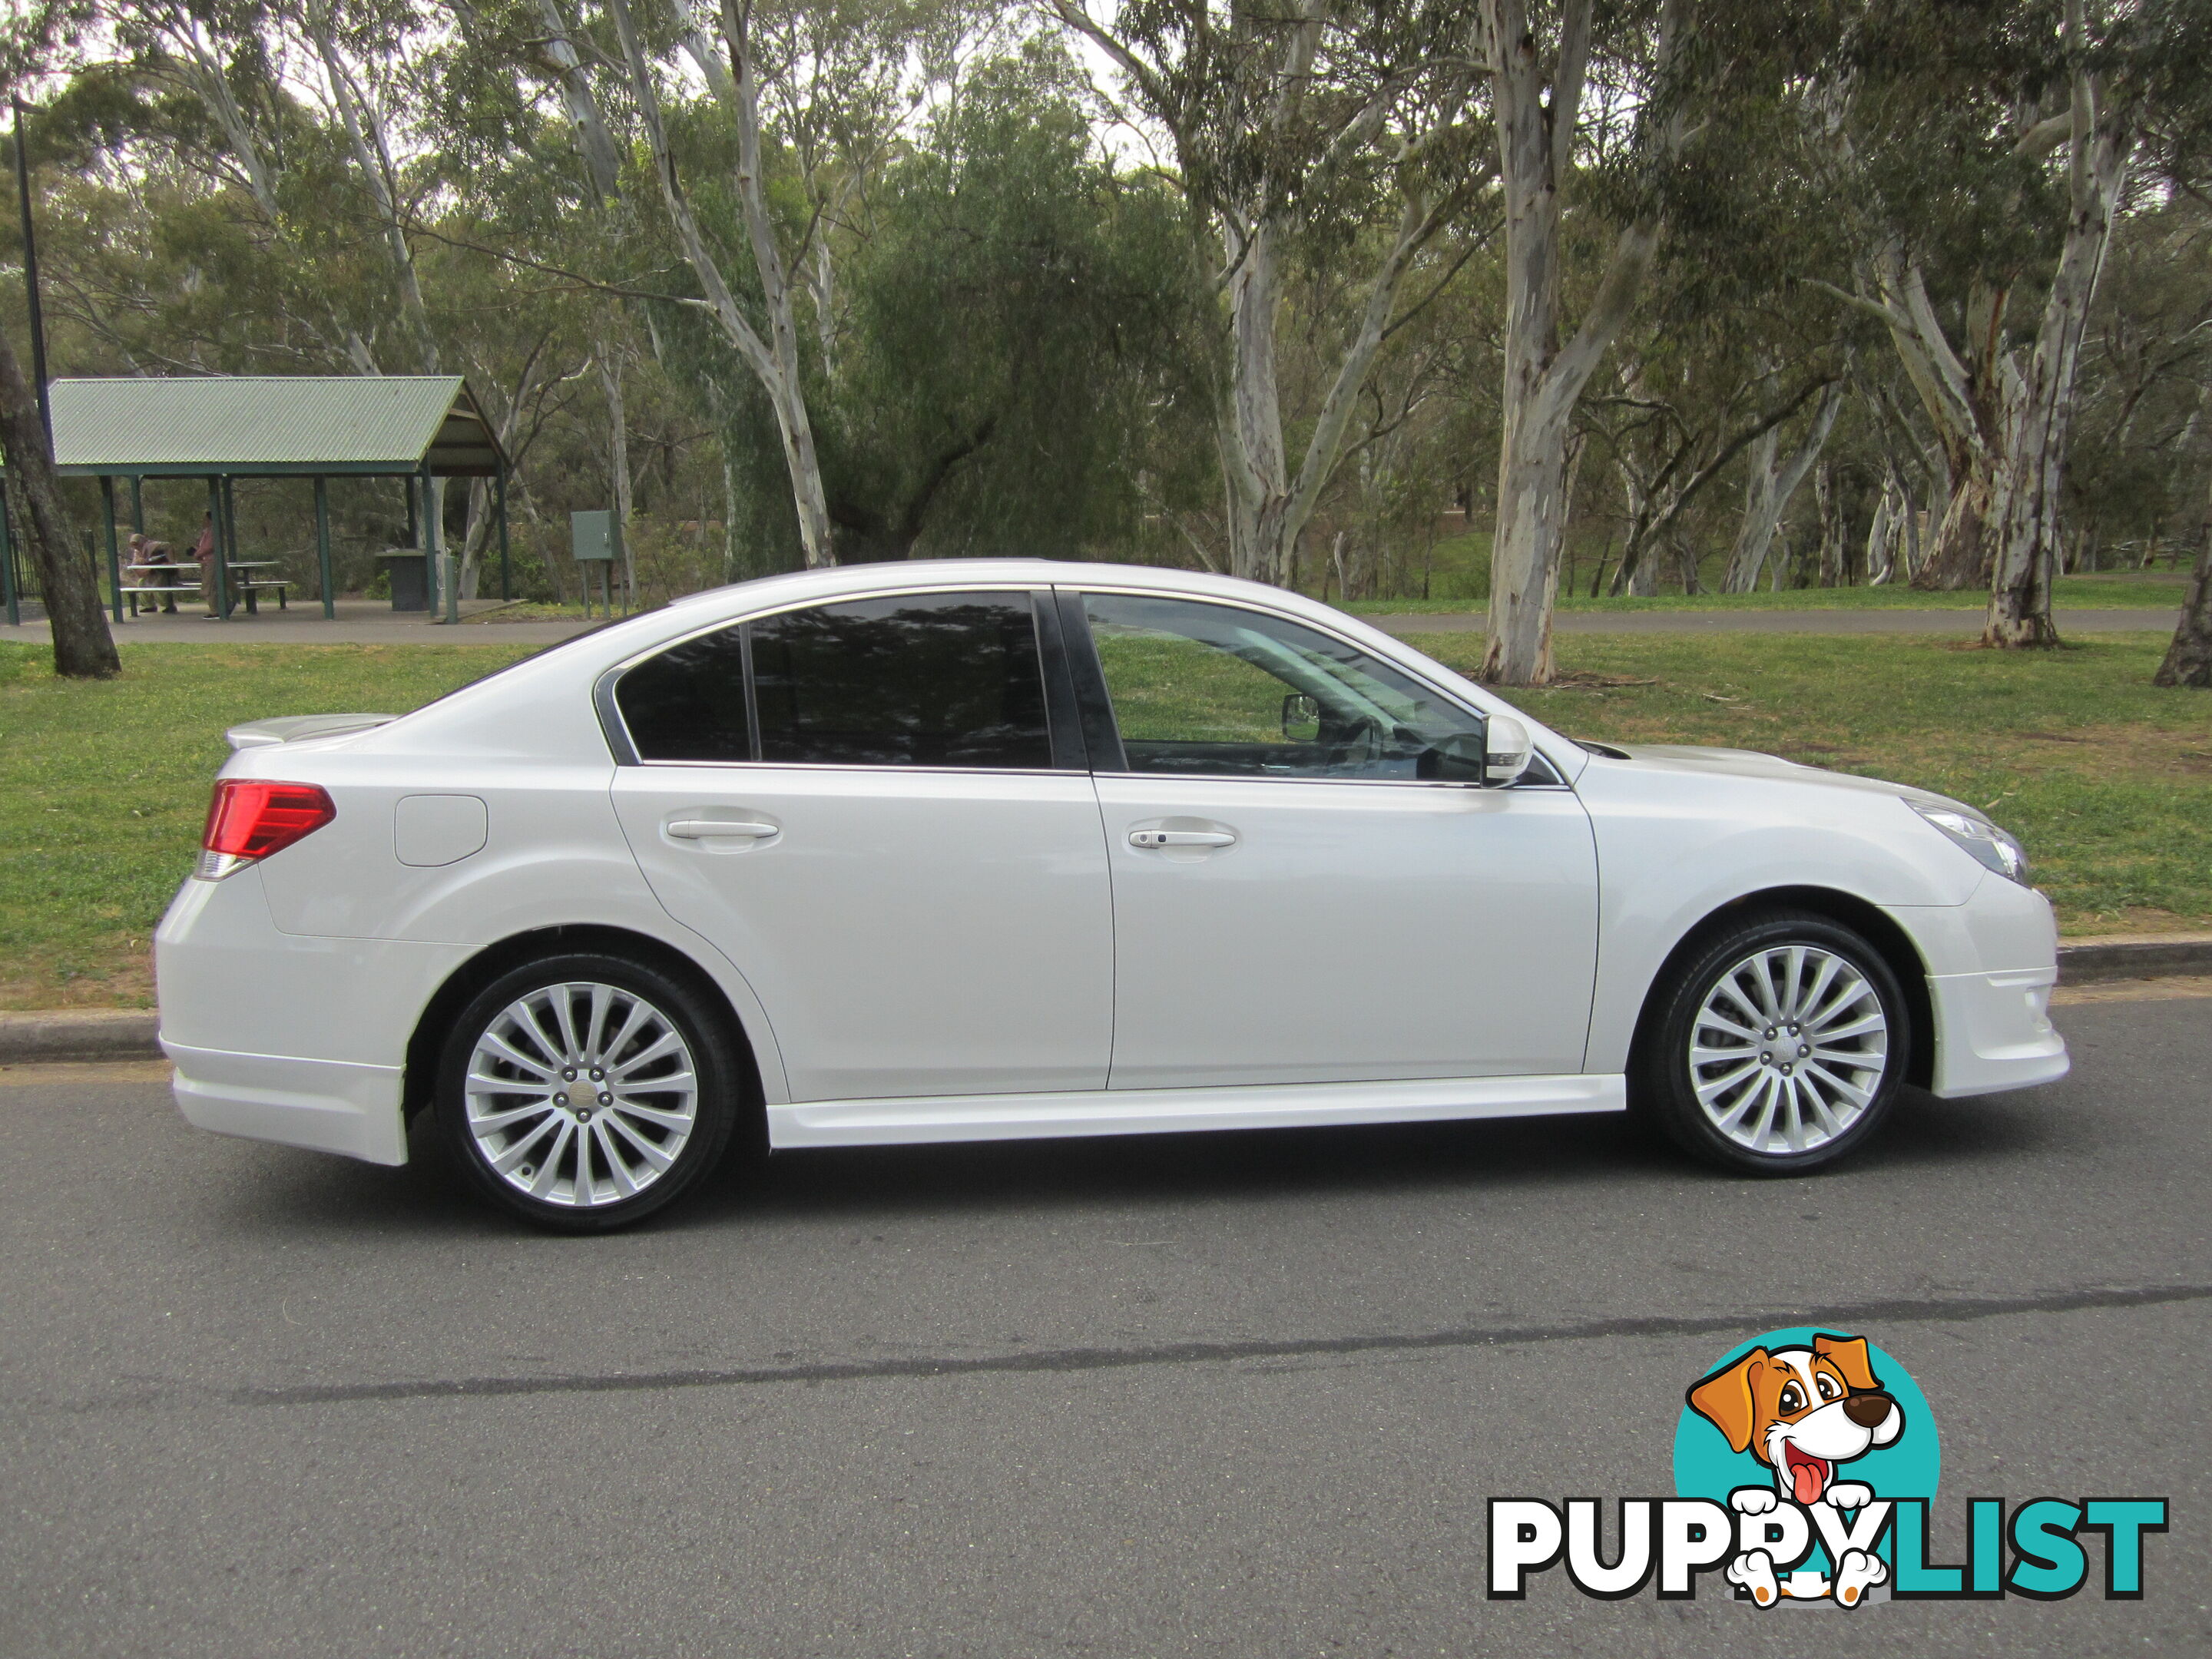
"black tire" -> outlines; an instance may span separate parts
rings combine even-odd
[[[1727,1170],[1758,1176],[1801,1175],[1846,1158],[1877,1132],[1893,1105],[1913,1046],[1910,1005],[1886,959],[1857,933],[1826,917],[1807,912],[1771,909],[1747,914],[1703,939],[1651,993],[1630,1069],[1631,1104],[1688,1153]],[[1792,961],[1800,963],[1798,993],[1817,990],[1820,967],[1839,963],[1826,993],[1806,998],[1798,1020],[1773,1012],[1797,1006],[1790,987]],[[1878,1012],[1880,1032],[1856,1031]],[[1771,1127],[1762,1135],[1759,1115],[1771,1112]]]
[[[434,1113],[441,1137],[480,1194],[498,1207],[550,1231],[599,1234],[629,1225],[678,1200],[721,1161],[746,1097],[742,1041],[709,992],[655,968],[620,957],[581,952],[540,959],[510,970],[485,988],[455,1019],[438,1060]],[[515,1086],[505,1091],[471,1084],[471,1062],[495,1032],[515,1059],[491,1058],[487,1073]],[[635,1036],[613,1044],[638,1010]]]

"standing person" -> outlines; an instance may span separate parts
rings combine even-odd
[[[211,617],[218,617],[218,593],[216,578],[216,538],[211,513],[204,514],[203,527],[192,550],[192,556],[199,565],[201,586]]]
[[[142,532],[133,532],[129,541],[131,569],[134,579],[141,579],[149,574],[160,575],[165,586],[173,587],[176,581],[174,572],[176,563],[173,550],[168,544],[149,537]],[[161,611],[173,615],[176,612],[174,592],[163,592],[161,596]]]

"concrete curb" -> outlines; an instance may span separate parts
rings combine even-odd
[[[87,1009],[0,1013],[0,1065],[44,1061],[159,1058],[161,1052],[156,1040],[158,1017],[154,1011]]]
[[[2061,943],[2059,959],[2062,982],[2074,984],[2178,975],[2212,974],[2212,934],[2161,936],[2119,936]]]
[[[153,1011],[88,1009],[0,1013],[0,1066],[37,1062],[157,1059],[162,1055],[156,1037],[158,1015]],[[2062,983],[2080,984],[2178,975],[2212,974],[2212,935],[2149,936],[2094,939],[2061,944],[2059,957]]]

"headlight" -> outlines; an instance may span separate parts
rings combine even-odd
[[[1911,809],[1986,868],[2024,885],[2027,884],[2028,861],[2021,843],[2006,831],[1984,818],[1951,808],[1907,801]]]

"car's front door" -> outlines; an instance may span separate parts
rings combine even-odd
[[[832,1100],[1103,1088],[1111,1044],[1111,915],[1100,823],[1091,782],[1064,733],[1055,753],[1054,720],[1073,715],[1046,694],[1035,597],[1026,591],[977,590],[849,599],[778,613],[684,642],[626,672],[613,694],[637,763],[618,767],[613,795],[623,830],[657,896],[675,917],[714,941],[746,976],[774,1027],[793,1101]]]
[[[1593,830],[1575,794],[1559,783],[1491,789],[1447,781],[1481,726],[1478,715],[1349,642],[1262,611],[1154,594],[1097,592],[1062,598],[1073,661],[1092,708],[1091,750],[1105,827],[1115,918],[1115,1028],[1110,1086],[1118,1089],[1568,1073],[1582,1069],[1595,957],[1596,876]]]

